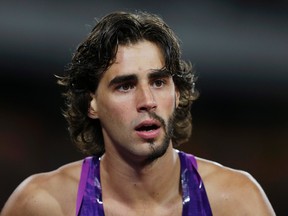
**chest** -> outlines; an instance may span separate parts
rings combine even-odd
[[[201,178],[196,169],[192,164],[191,159],[184,155],[179,154],[181,162],[181,175],[180,186],[181,195],[178,196],[176,202],[169,202],[169,204],[160,202],[155,202],[150,199],[149,203],[147,203],[137,200],[137,206],[117,198],[114,196],[107,196],[107,190],[104,191],[101,185],[100,176],[100,161],[89,163],[87,175],[85,178],[81,178],[80,186],[79,201],[77,203],[81,205],[81,209],[77,208],[78,215],[96,215],[100,216],[109,215],[123,215],[127,216],[132,215],[164,215],[162,216],[171,215],[183,215],[187,216],[198,215],[205,215],[210,216],[212,213],[206,192]],[[81,187],[81,182],[84,182],[83,187]]]
[[[104,209],[105,215],[106,216],[133,216],[137,215],[146,216],[156,215],[167,216],[181,216],[182,214],[182,206],[181,197],[176,203],[163,205],[159,205],[158,203],[150,204],[146,204],[144,203],[138,206],[132,206],[128,204],[130,203],[118,203],[114,200],[109,201],[105,201]]]

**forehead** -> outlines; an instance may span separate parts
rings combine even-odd
[[[123,46],[121,44],[118,48],[115,61],[111,66],[105,73],[104,76],[106,75],[112,78],[117,75],[134,74],[143,74],[143,72],[148,72],[153,70],[162,69],[165,65],[164,55],[159,47],[155,44],[151,42],[145,40],[135,44],[131,44]]]

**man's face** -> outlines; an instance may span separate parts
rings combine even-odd
[[[172,78],[170,74],[161,69],[164,67],[164,59],[161,50],[153,43],[146,41],[142,41],[132,45],[119,46],[115,62],[103,75],[95,94],[92,94],[92,99],[88,115],[92,118],[99,118],[101,123],[105,146],[105,154],[112,154],[114,157],[119,156],[126,160],[138,161],[148,160],[152,160],[164,154],[171,141],[169,134],[172,130],[171,124],[173,113],[178,103],[179,95],[175,88]]]

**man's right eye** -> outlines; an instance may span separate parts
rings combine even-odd
[[[116,90],[122,92],[126,93],[127,92],[134,88],[135,87],[133,83],[124,83],[126,84],[121,84],[116,87]]]

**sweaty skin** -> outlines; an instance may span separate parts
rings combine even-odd
[[[100,167],[105,215],[174,215],[181,215],[182,207],[181,192],[179,188],[180,175],[179,177],[180,164],[178,156],[170,140],[163,154],[156,159],[147,163],[147,159],[156,151],[163,151],[167,129],[160,121],[152,118],[149,112],[153,112],[163,119],[166,126],[179,102],[179,94],[170,76],[159,76],[159,72],[164,66],[163,56],[159,48],[153,43],[146,41],[142,41],[128,46],[119,46],[115,62],[104,74],[96,91],[91,93],[92,99],[87,115],[91,118],[100,120],[104,137],[106,152],[103,156]],[[7,202],[0,216],[74,216],[75,212],[77,192],[80,175],[82,160],[64,166],[51,172],[34,175],[25,180],[13,193]],[[275,214],[265,194],[257,182],[247,173],[231,169],[201,158],[197,158],[199,172],[204,182],[212,210],[214,215],[249,215],[253,216],[258,215],[262,216]],[[158,125],[153,131],[139,132],[138,128],[151,123]]]
[[[52,215],[59,216],[75,216],[76,196],[81,166],[81,161],[64,166],[53,172],[39,174],[30,177],[26,180],[16,189],[7,202],[0,216],[48,216]],[[227,168],[213,162],[198,158],[197,161],[199,167],[199,171],[205,185],[213,212],[213,215],[219,216],[226,215],[264,215],[275,215],[275,214],[263,191],[253,178],[247,174]],[[237,184],[232,184],[234,182]]]

